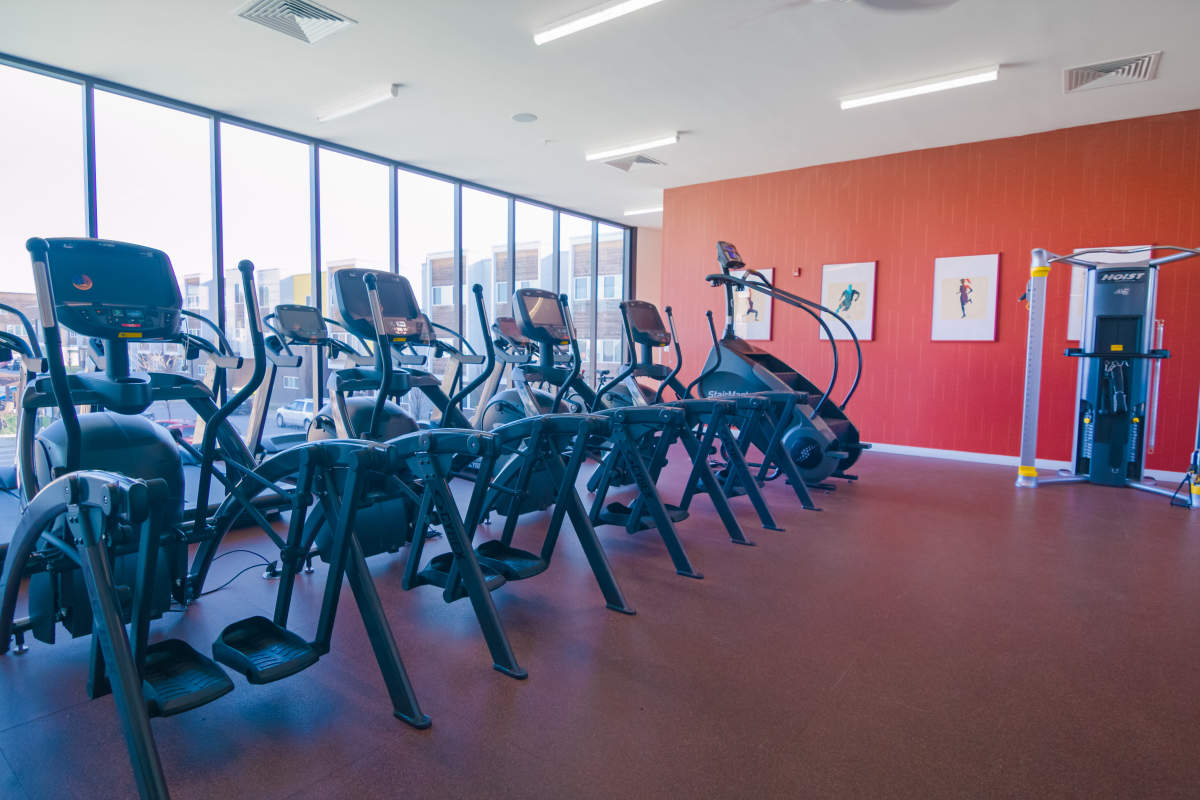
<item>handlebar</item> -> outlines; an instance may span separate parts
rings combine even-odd
[[[205,424],[201,448],[201,469],[198,482],[197,507],[194,528],[196,536],[202,534],[207,521],[201,510],[206,507],[215,456],[217,436],[221,426],[232,413],[255,393],[261,385],[266,373],[266,352],[262,321],[254,279],[254,264],[245,258],[238,263],[237,268],[241,273],[242,287],[244,293],[254,368],[251,377],[233,396],[229,398]]]
[[[657,404],[662,401],[663,392],[667,385],[673,381],[681,370],[683,363],[682,353],[673,319],[673,310],[671,306],[667,306],[663,309],[667,317],[675,353],[675,366],[661,382],[653,398],[653,403]]]
[[[376,336],[376,364],[382,376],[372,411],[369,428],[365,435],[366,439],[373,440],[377,437],[383,419],[383,412],[394,371],[391,354],[391,340],[384,328],[381,303],[378,292],[377,276],[369,272],[363,276],[371,309]]]
[[[579,376],[582,366],[582,360],[572,314],[569,307],[567,294],[559,294],[558,302],[568,329],[570,346],[571,347],[573,364],[567,380],[562,383],[555,395],[551,406],[550,413],[557,413],[561,401],[567,389]]]
[[[836,382],[840,365],[837,344],[830,328],[820,314],[825,313],[837,320],[848,331],[855,346],[857,361],[856,375],[851,387],[839,408],[844,409],[858,387],[862,368],[861,347],[857,336],[850,324],[832,309],[772,285],[758,271],[746,268],[745,275],[755,277],[759,280],[749,280],[722,273],[710,274],[704,279],[714,286],[725,285],[730,309],[732,309],[732,291],[735,287],[754,290],[792,306],[806,313],[819,323],[829,340],[833,357],[833,366],[830,381],[820,399],[813,407],[812,418],[816,416],[826,400],[830,398]],[[730,313],[727,329],[728,333],[734,321]]]
[[[28,240],[25,246],[31,255],[40,321],[48,364],[51,383],[66,435],[67,443],[66,459],[62,468],[56,471],[56,477],[79,469],[82,434],[76,410],[71,399],[68,379],[62,355],[62,341],[55,314],[53,293],[48,264],[48,243],[45,239],[36,237]]]
[[[707,309],[706,313],[707,323],[713,345],[714,361],[712,365],[703,369],[699,375],[685,387],[684,397],[690,397],[693,388],[698,386],[704,379],[718,370],[722,360],[718,337],[716,332],[713,312]]]
[[[496,354],[494,344],[490,336],[484,334],[483,338],[485,343],[486,355],[485,367],[476,378],[464,386],[450,398],[446,409],[442,415],[442,425],[446,423],[451,410],[460,404],[462,400],[486,381],[496,364]],[[476,310],[480,325],[480,330],[486,332],[488,328],[483,292],[483,287],[478,283],[473,285],[472,290],[475,296]],[[470,346],[464,338],[464,343]]]

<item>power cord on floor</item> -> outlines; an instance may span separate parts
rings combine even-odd
[[[255,556],[260,559],[259,563],[252,564],[240,570],[221,585],[209,590],[199,593],[201,598],[226,588],[245,573],[263,566],[267,568],[263,577],[276,577],[280,574],[277,561],[270,560],[258,552],[242,548],[236,548],[225,552],[213,558],[214,562],[226,556],[236,553],[245,553]]]

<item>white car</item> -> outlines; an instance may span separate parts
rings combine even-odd
[[[296,399],[279,408],[275,417],[276,425],[281,428],[288,427],[299,427],[306,430],[311,424],[313,415],[313,399]]]

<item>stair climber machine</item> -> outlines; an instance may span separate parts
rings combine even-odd
[[[692,464],[679,503],[668,506],[680,516],[689,514],[691,501],[698,492],[707,493],[732,540],[736,544],[750,545],[729,503],[729,496],[712,470],[709,460],[718,436],[726,434],[722,440],[734,444],[736,440],[728,426],[728,422],[736,407],[736,400],[682,398],[663,403],[662,391],[682,366],[681,351],[676,348],[676,364],[673,370],[653,364],[651,354],[652,346],[670,346],[671,338],[658,319],[658,328],[637,341],[629,319],[629,302],[624,302],[619,305],[622,313],[624,340],[627,344],[625,364],[617,374],[600,386],[591,402],[594,408],[617,408],[622,404],[633,407],[664,407],[683,410],[684,425],[672,428],[670,436],[658,436],[651,430],[640,444],[647,458],[651,477],[657,484],[672,445],[678,442],[682,444]],[[751,477],[747,483],[764,527],[778,530],[755,481]],[[636,382],[636,373],[656,376],[663,380],[657,391],[647,400]],[[589,488],[595,491],[609,475],[615,475],[617,471],[606,469],[603,460],[600,468],[592,477]],[[635,306],[637,311],[645,312],[648,305],[657,319],[657,310],[649,304]],[[643,361],[639,363],[636,344],[642,347]],[[619,395],[613,391],[617,386],[626,389]],[[750,468],[741,462],[747,476]]]
[[[845,408],[857,389],[862,369],[861,348],[852,327],[833,310],[770,284],[762,274],[747,267],[735,247],[727,242],[718,242],[718,256],[721,272],[705,277],[712,286],[724,286],[726,297],[726,327],[720,340],[710,353],[703,371],[707,375],[700,383],[700,395],[707,397],[764,392],[790,392],[796,395],[792,421],[785,435],[785,444],[809,485],[833,488],[824,482],[828,477],[856,480],[856,476],[847,472],[870,445],[860,441],[859,432],[846,415]],[[830,382],[823,390],[798,371],[773,355],[746,342],[734,333],[734,291],[757,291],[807,314],[818,323],[826,334],[833,354],[833,368]],[[856,354],[856,372],[852,383],[840,405],[832,396],[838,376],[839,358],[837,343],[822,314],[831,317],[849,332]],[[732,270],[743,270],[742,277],[733,276]],[[767,442],[754,442],[760,450]]]
[[[354,366],[331,370],[328,384],[331,401],[316,414],[308,436],[317,441],[334,436],[380,442],[389,446],[414,437],[438,454],[395,475],[380,471],[370,477],[372,505],[360,512],[358,533],[368,556],[408,548],[402,587],[436,586],[447,603],[469,598],[497,670],[517,678],[527,677],[512,651],[490,593],[503,585],[535,577],[549,568],[566,517],[570,520],[608,608],[627,614],[634,613],[621,591],[574,486],[590,437],[607,430],[606,418],[546,413],[484,431],[475,429],[461,410],[462,402],[487,380],[497,363],[490,341],[482,372],[449,396],[444,392],[465,364],[478,363],[469,355],[436,340],[406,278],[386,272],[348,268],[334,275],[336,301],[346,329],[360,340],[373,342],[372,367]],[[277,323],[289,347],[305,344],[343,350],[352,362],[361,363],[363,354],[346,345],[335,346],[317,310],[295,306],[276,308]],[[537,553],[513,545],[521,513],[552,509]],[[404,413],[399,403],[416,390],[435,408],[438,417],[424,429]],[[474,544],[475,535],[487,516],[494,511],[506,517],[501,537]],[[432,526],[441,526],[451,551],[424,558]],[[473,484],[464,511],[460,511],[448,485],[456,477]],[[447,355],[451,361],[442,380],[423,368],[430,356]],[[481,287],[474,288],[475,305],[482,331],[488,329]],[[323,520],[314,513],[309,536],[319,545],[324,539]]]
[[[712,496],[719,511],[724,503],[722,497],[748,496],[764,528],[780,530],[760,490],[764,478],[755,475],[746,457],[752,432],[763,430],[776,447],[769,449],[777,460],[790,461],[790,456],[782,445],[782,427],[772,441],[775,425],[767,432],[775,406],[770,398],[760,395],[739,395],[731,397],[695,398],[692,390],[707,377],[703,372],[686,387],[678,377],[683,359],[671,308],[665,309],[670,330],[665,326],[656,306],[646,301],[630,300],[620,304],[627,346],[625,362],[615,377],[598,391],[603,404],[615,387],[622,386],[625,390],[619,401],[641,406],[665,403],[685,409],[689,429],[695,433],[696,442],[684,437],[684,444],[693,462],[693,473],[689,478],[681,504],[685,509],[696,492],[707,492],[703,471],[718,448],[726,461],[720,472],[721,494]],[[654,362],[653,349],[674,347],[674,367]],[[795,472],[804,507],[814,508],[803,482]],[[782,400],[789,412],[795,400],[789,392]],[[668,388],[675,399],[663,399]]]
[[[129,342],[180,342],[181,297],[168,256],[160,251],[132,244],[86,239],[31,239],[30,243],[47,371],[26,390],[22,409],[57,409],[61,418],[36,435],[36,446],[19,450],[25,472],[37,482],[24,486],[29,497],[0,572],[0,653],[24,650],[24,633],[53,644],[58,624],[73,636],[92,635],[88,687],[92,698],[112,693],[141,798],[167,798],[168,790],[149,719],[177,714],[212,702],[235,688],[223,666],[242,674],[253,685],[296,675],[329,652],[342,581],[348,580],[392,701],[394,714],[415,727],[428,727],[430,718],[421,713],[354,532],[359,489],[354,480],[356,465],[392,455],[359,443],[332,442],[303,445],[285,453],[295,467],[285,481],[270,482],[255,471],[226,475],[231,490],[212,520],[202,503],[192,519],[185,518],[182,452],[165,429],[141,415],[150,404],[165,397],[187,397],[206,423],[201,455],[201,483],[211,479],[219,439],[238,439],[226,419],[257,389],[264,372],[264,349],[251,262],[239,263],[255,358],[254,375],[219,408],[202,383],[178,374],[130,371]],[[150,622],[169,610],[181,610],[201,589],[185,571],[189,545],[207,546],[223,532],[222,523],[254,509],[247,486],[267,485],[291,505],[286,542],[274,533],[284,568],[272,620],[258,615],[228,625],[212,645],[212,659],[176,637],[149,643]],[[328,551],[331,561],[314,638],[306,639],[287,627],[297,560],[295,546],[314,498],[336,521]],[[67,373],[61,328],[103,341],[106,371]],[[15,618],[18,592],[27,579],[28,618]]]
[[[673,524],[686,518],[687,510],[666,505],[656,486],[657,475],[649,464],[665,465],[666,450],[687,425],[684,409],[663,406],[600,408],[597,394],[581,377],[580,349],[565,297],[542,289],[522,288],[512,298],[513,321],[499,320],[496,333],[505,352],[529,352],[530,359],[515,357],[511,367],[514,388],[503,391],[488,400],[483,413],[483,426],[492,429],[502,424],[567,408],[564,398],[572,392],[589,415],[605,418],[609,427],[590,436],[587,455],[600,463],[587,485],[595,494],[588,516],[593,525],[619,525],[631,534],[652,528],[657,529],[678,574],[695,579],[704,577],[691,564]],[[639,495],[632,505],[607,501],[610,490],[625,485],[635,485]],[[565,364],[558,359],[555,350],[566,347],[571,356]],[[554,395],[533,389],[538,384],[554,388]]]
[[[1162,326],[1154,320],[1160,267],[1200,255],[1200,250],[1173,246],[1132,249],[1091,249],[1062,257],[1043,249],[1033,249],[1031,275],[1028,288],[1029,322],[1018,487],[1034,487],[1046,484],[1088,482],[1103,485],[1133,488],[1170,497],[1172,504],[1200,510],[1200,481],[1197,455],[1200,451],[1200,421],[1192,463],[1183,482],[1174,490],[1157,486],[1143,474],[1146,453],[1155,446],[1160,367],[1171,352],[1162,348]],[[1067,356],[1079,359],[1078,365],[1072,467],[1053,478],[1039,478],[1036,457],[1047,278],[1054,265],[1067,264],[1086,269],[1081,346],[1064,350]],[[1140,261],[1115,265],[1103,263],[1104,254],[1145,255]],[[1165,253],[1153,258],[1154,251]]]

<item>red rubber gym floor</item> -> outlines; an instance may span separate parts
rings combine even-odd
[[[703,496],[679,530],[704,581],[676,577],[655,533],[600,532],[635,617],[605,610],[578,546],[568,532],[548,573],[497,591],[496,601],[528,680],[521,683],[493,671],[468,603],[444,605],[437,589],[400,590],[403,554],[372,559],[373,569],[413,683],[433,728],[419,732],[394,719],[348,588],[343,596],[332,652],[300,676],[257,688],[235,675],[236,691],[197,711],[152,722],[174,798],[476,797],[481,798],[698,797],[1197,797],[1200,779],[1200,514],[1171,508],[1164,498],[1086,485],[1016,491],[1013,469],[867,452],[860,483],[817,498],[823,512],[801,512],[782,482],[768,484],[767,495],[787,532],[762,531],[745,498],[733,501],[756,548],[731,545]],[[0,798],[131,798],[135,790],[111,697],[89,702],[85,692],[87,638],[0,657]],[[229,621],[271,610],[273,586],[253,570],[228,588],[156,623],[155,635],[184,637],[202,652]],[[320,574],[301,578],[293,624],[309,634],[319,601]],[[237,553],[217,562],[217,580],[254,561]],[[266,549],[265,540],[249,536],[228,545]],[[676,460],[661,485],[683,479]]]

